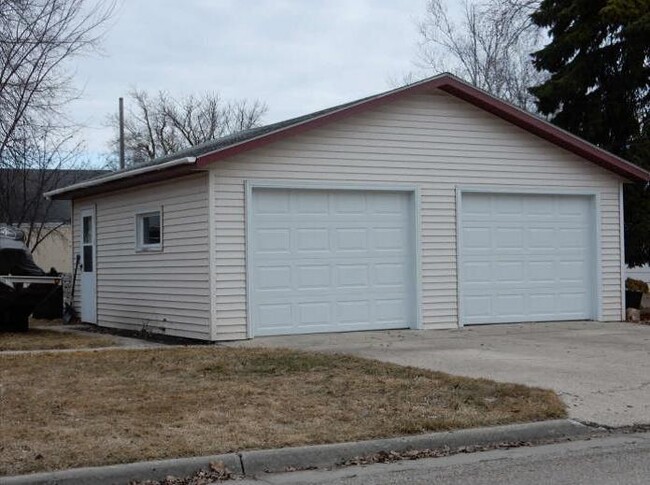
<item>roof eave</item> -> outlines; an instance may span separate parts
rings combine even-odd
[[[195,157],[183,157],[158,165],[153,165],[111,174],[104,177],[89,180],[51,191],[44,194],[47,199],[73,199],[110,191],[131,187],[142,184],[166,180],[173,177],[194,172]]]
[[[441,90],[466,101],[499,117],[533,134],[599,165],[633,182],[650,182],[650,172],[645,170],[558,127],[519,108],[497,99],[490,95],[474,87],[458,81],[439,86]]]

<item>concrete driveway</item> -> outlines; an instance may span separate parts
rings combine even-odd
[[[250,341],[228,344],[235,346],[265,346],[345,353],[466,376],[481,377],[554,389],[568,405],[570,416],[580,421],[615,426],[650,424],[650,326],[621,323],[560,322],[554,323],[476,326],[457,330],[364,332],[256,338]]]

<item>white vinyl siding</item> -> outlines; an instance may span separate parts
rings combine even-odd
[[[603,320],[619,320],[621,313],[621,279],[619,213],[619,177],[594,164],[539,138],[457,98],[440,92],[430,95],[411,95],[400,100],[213,164],[210,171],[210,197],[214,216],[212,289],[215,306],[216,330],[214,337],[218,340],[245,338],[247,333],[245,239],[245,180],[275,180],[417,185],[420,190],[421,309],[423,329],[455,327],[458,323],[456,257],[456,187],[464,185],[514,187],[594,191],[600,195],[601,226],[602,316]]]
[[[74,229],[75,255],[78,251],[78,225],[80,209],[95,203],[97,223],[97,319],[100,326],[140,331],[144,329],[152,332],[175,336],[210,340],[210,295],[209,290],[207,173],[178,179],[171,183],[154,184],[75,201],[74,207],[75,221]],[[136,213],[149,212],[153,207],[163,209],[163,239],[162,250],[153,252],[138,252],[136,245]]]

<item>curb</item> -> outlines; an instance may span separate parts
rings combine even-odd
[[[234,474],[243,474],[240,457],[234,453],[219,455],[142,462],[96,467],[90,467],[9,477],[0,477],[0,485],[73,485],[89,485],[93,484],[104,485],[125,485],[132,481],[157,480],[162,480],[170,475],[178,477],[190,476],[202,469],[207,469],[212,462],[221,462]]]
[[[365,441],[264,450],[247,451],[219,455],[143,462],[96,467],[81,468],[59,471],[9,477],[0,477],[0,484],[5,485],[47,484],[68,485],[74,484],[121,485],[140,480],[161,480],[168,476],[183,477],[192,475],[201,469],[207,469],[212,462],[220,462],[235,475],[254,476],[264,473],[283,472],[294,469],[300,469],[334,467],[348,460],[385,451],[404,452],[408,451],[479,446],[502,443],[529,442],[583,438],[593,434],[599,430],[572,420],[554,420],[541,422],[462,430]]]
[[[567,420],[555,420],[543,422],[461,430],[420,435],[357,442],[250,451],[240,453],[243,471],[246,476],[254,476],[262,473],[279,472],[295,469],[321,468],[335,466],[347,460],[384,451],[404,452],[408,451],[449,448],[453,449],[468,446],[478,446],[508,442],[529,442],[577,438],[594,433],[594,429],[575,421]]]

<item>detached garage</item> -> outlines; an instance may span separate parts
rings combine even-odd
[[[650,181],[649,173],[446,74],[402,88],[287,121],[242,132],[136,167],[54,191],[47,196],[74,200],[73,253],[81,256],[83,266],[75,301],[84,321],[104,326],[208,340],[230,340],[269,335],[411,328],[431,329],[480,324],[574,320],[622,320],[623,314],[622,184]]]

